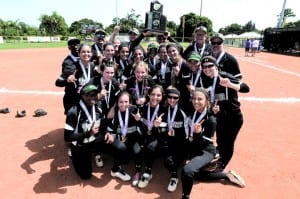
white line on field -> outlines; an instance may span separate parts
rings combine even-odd
[[[270,69],[278,71],[284,73],[298,77],[300,77],[300,74],[295,72],[290,71],[283,69],[280,68],[272,65],[260,63],[256,61],[247,59],[248,58],[243,58],[239,56],[237,56],[237,59],[241,59],[240,60],[254,64],[256,64]]]
[[[260,102],[264,102],[283,103],[298,103],[300,102],[300,98],[294,97],[282,97],[278,98],[260,97],[239,97],[240,102],[241,101]],[[62,95],[65,93],[62,91],[47,91],[29,90],[9,90],[5,88],[1,88],[0,90],[0,94],[18,94],[37,95]]]

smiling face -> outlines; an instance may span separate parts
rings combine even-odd
[[[216,55],[222,52],[224,48],[223,44],[223,40],[221,38],[217,37],[211,39],[212,50],[214,55]]]
[[[120,50],[119,55],[120,53],[120,58],[123,60],[127,60],[129,55],[129,49],[126,45],[126,47],[122,47]]]
[[[84,94],[83,93],[82,98],[88,107],[89,107],[93,106],[96,102],[97,98],[97,93],[95,92],[89,92],[91,93]]]
[[[144,57],[144,53],[143,53],[142,49],[136,48],[138,49],[135,49],[133,53],[134,61],[135,63],[139,63],[139,62],[143,61]]]
[[[118,100],[118,107],[121,112],[125,112],[127,108],[128,108],[130,104],[129,95],[128,93],[124,93],[122,94],[121,94]]]
[[[188,60],[188,63],[187,61],[190,70],[194,73],[198,73],[197,72],[200,68],[200,64],[201,62],[200,61],[192,60]]]
[[[110,66],[107,66],[107,68],[106,66],[102,72],[103,78],[103,82],[106,83],[112,80],[114,76],[114,67]]]
[[[91,51],[91,47],[88,45],[82,44],[84,45],[80,46],[79,51],[79,55],[80,59],[83,63],[87,63],[89,62],[92,55]]]
[[[175,47],[169,47],[167,50],[168,55],[171,60],[175,62],[177,62],[179,58],[179,53],[177,48]]]
[[[217,68],[215,64],[211,62],[207,62],[202,65],[202,70],[205,75],[211,78],[215,77],[214,76],[217,72]]]
[[[167,102],[173,109],[175,107],[179,100],[179,96],[177,94],[173,93],[169,93],[167,96]]]
[[[104,57],[109,60],[110,59],[112,59],[115,53],[115,50],[113,45],[106,45],[104,51]]]
[[[202,112],[205,108],[206,107],[208,102],[207,101],[206,97],[203,92],[195,90],[192,97],[192,104],[194,108],[197,112]]]
[[[195,32],[194,36],[194,40],[198,47],[202,47],[205,42],[207,38],[207,36],[206,32],[205,32],[201,30],[197,30],[199,31]]]
[[[158,54],[159,58],[164,61],[167,61],[168,57],[168,56],[167,52],[166,47],[161,47],[160,49],[159,47]]]
[[[156,87],[154,88],[153,88],[149,95],[150,102],[150,106],[152,107],[156,107],[161,101],[162,99],[163,91],[161,87]]]
[[[141,63],[137,63],[139,64],[135,66],[135,70],[134,72],[136,80],[139,82],[143,81],[147,76],[147,67],[144,62],[139,62]]]

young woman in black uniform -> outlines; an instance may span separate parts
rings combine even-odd
[[[210,102],[214,105],[212,108],[217,117],[217,126],[216,130],[218,150],[220,154],[221,158],[220,157],[221,168],[224,169],[232,158],[234,149],[234,144],[237,136],[243,123],[243,115],[240,109],[240,103],[238,100],[238,92],[248,93],[250,89],[247,84],[243,83],[239,79],[228,73],[224,72],[218,72],[217,63],[216,59],[211,56],[207,56],[202,58],[201,65],[202,63],[202,72],[204,76],[202,81],[204,88],[209,89],[210,95]]]
[[[92,153],[101,151],[101,147],[106,143],[112,143],[114,139],[112,135],[108,133],[103,134],[106,130],[106,119],[100,108],[96,105],[97,95],[99,91],[96,86],[87,84],[81,89],[80,93],[81,99],[77,104],[70,108],[67,114],[65,127],[64,132],[64,138],[66,142],[71,142],[72,162],[76,172],[82,179],[89,179],[92,175],[92,160],[91,162]]]
[[[152,167],[155,159],[156,153],[161,145],[163,138],[164,132],[166,129],[167,124],[163,120],[163,116],[165,112],[163,107],[161,103],[163,96],[163,90],[162,86],[158,85],[154,85],[149,91],[149,103],[145,104],[144,106],[140,108],[140,126],[143,138],[143,148],[144,154],[145,168],[143,173],[140,179],[136,185],[140,188],[145,188],[148,184],[152,178]]]
[[[158,54],[159,58],[155,66],[155,73],[153,77],[153,80],[158,84],[162,85],[164,89],[171,85],[171,77],[172,69],[171,65],[172,65],[169,59],[167,52],[166,44],[160,44],[158,48]]]
[[[167,190],[173,193],[176,189],[178,184],[178,169],[184,161],[186,157],[186,150],[188,142],[188,120],[186,115],[183,111],[178,103],[180,96],[179,90],[172,86],[169,86],[165,91],[167,106],[165,110],[164,119],[168,123],[167,130],[165,148],[165,152],[163,153],[164,159],[164,164],[170,174],[170,179]]]
[[[125,90],[130,93],[133,99],[132,103],[133,105],[137,105],[139,107],[144,106],[147,101],[148,90],[154,85],[154,81],[148,73],[148,66],[145,62],[141,61],[140,62],[136,62],[134,65],[134,75],[129,78],[121,83],[120,86],[121,89]]]
[[[111,119],[113,116],[113,110],[118,94],[120,93],[119,84],[115,78],[114,80],[115,68],[115,62],[105,61],[101,63],[100,68],[100,74],[91,79],[90,82],[91,83],[97,86],[100,91],[98,95],[98,104],[102,109],[104,114],[106,114],[107,118]]]
[[[189,198],[193,185],[193,181],[195,178],[196,174],[200,172],[203,167],[213,160],[216,152],[216,149],[213,143],[213,138],[217,123],[214,115],[210,110],[210,105],[209,98],[208,94],[206,90],[202,88],[195,88],[192,97],[192,102],[194,110],[189,114],[190,123],[189,126],[189,148],[188,159],[184,167],[183,167],[181,179],[182,179],[182,198],[184,199]]]
[[[116,177],[124,181],[128,181],[132,178],[122,169],[122,164],[127,163],[132,155],[133,154],[135,162],[135,168],[136,172],[133,178],[133,184],[135,187],[141,175],[142,159],[142,154],[140,142],[142,137],[137,127],[137,122],[135,117],[138,111],[136,106],[130,105],[130,96],[128,92],[122,91],[118,97],[116,110],[114,118],[109,122],[107,130],[111,133],[115,135],[115,140],[113,144],[115,149],[114,158],[114,164],[111,170],[111,176]]]
[[[128,44],[123,42],[123,43],[120,44],[118,51],[118,57],[116,58],[117,68],[115,75],[116,80],[120,83],[125,80],[129,78],[132,72],[132,65],[130,64],[129,55],[129,48]]]
[[[68,76],[66,80],[65,88],[64,105],[67,111],[69,107],[71,107],[78,103],[80,97],[79,94],[80,90],[84,84],[86,84],[91,78],[97,74],[98,74],[95,67],[94,63],[90,61],[91,55],[91,47],[87,44],[81,44],[78,49],[80,58],[79,61],[75,62],[74,65],[69,65],[64,68],[64,70]]]

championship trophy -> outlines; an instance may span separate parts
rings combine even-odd
[[[159,2],[156,0],[155,0],[151,2],[150,7],[150,12],[148,12],[146,13],[145,24],[145,29],[155,34],[164,34],[166,31],[167,18],[163,14],[163,5]]]

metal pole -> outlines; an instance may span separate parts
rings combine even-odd
[[[286,0],[284,0],[282,8],[279,19],[278,20],[277,28],[282,28],[284,15],[286,3]]]
[[[200,0],[200,18],[202,15],[202,0]]]
[[[118,0],[116,0],[116,10],[117,24],[115,25],[119,25],[118,11]]]

